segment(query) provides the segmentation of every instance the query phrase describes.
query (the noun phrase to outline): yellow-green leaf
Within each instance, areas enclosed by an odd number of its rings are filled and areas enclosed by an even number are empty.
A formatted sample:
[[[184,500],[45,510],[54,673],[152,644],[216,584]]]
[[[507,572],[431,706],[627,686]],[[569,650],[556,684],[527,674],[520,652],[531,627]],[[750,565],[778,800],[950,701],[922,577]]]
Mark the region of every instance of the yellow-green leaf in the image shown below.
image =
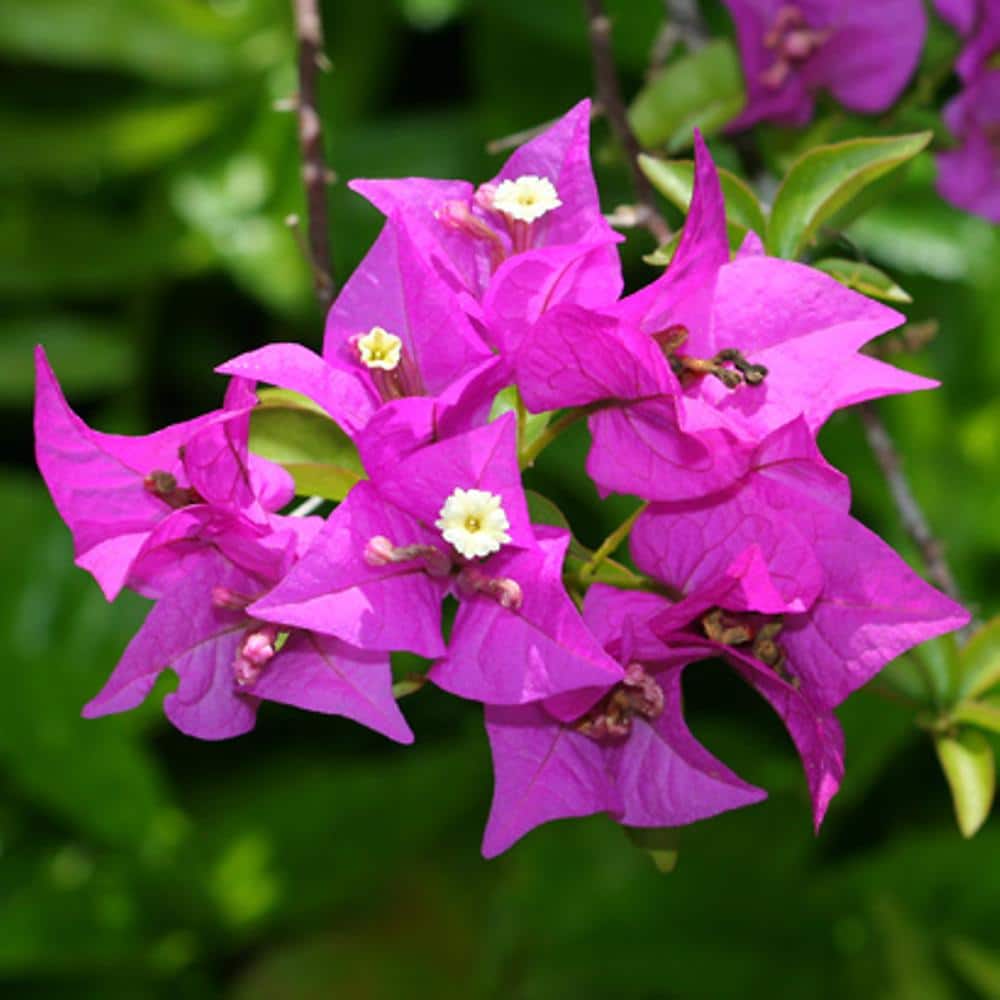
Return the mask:
[[[936,735],[935,742],[938,756],[950,788],[958,825],[964,837],[972,837],[979,829],[987,817],[992,805],[995,789],[995,759],[991,745],[981,733],[970,729],[963,729],[956,735]]]
[[[677,160],[667,161],[643,154],[638,159],[641,168],[655,188],[682,211],[687,212],[691,201],[694,179],[694,162],[689,160]],[[725,202],[727,222],[745,232],[750,229],[763,236],[767,224],[763,211],[754,192],[742,178],[723,168],[717,168]]]
[[[630,841],[637,847],[647,852],[659,872],[669,874],[675,870],[679,855],[679,835],[676,828],[646,828],[625,826],[624,830]]]
[[[967,698],[974,698],[988,691],[995,686],[1000,685],[1000,615],[992,619],[979,629],[963,647],[960,656],[961,694]]]
[[[874,298],[897,303],[908,303],[912,301],[911,296],[887,274],[878,268],[866,263],[842,258],[826,258],[815,263],[815,267],[825,272],[846,286]]]
[[[281,465],[294,477],[297,494],[341,500],[355,483],[365,477],[355,446],[325,412],[309,399],[289,390],[266,389],[259,392],[260,403],[251,414],[250,451]]]

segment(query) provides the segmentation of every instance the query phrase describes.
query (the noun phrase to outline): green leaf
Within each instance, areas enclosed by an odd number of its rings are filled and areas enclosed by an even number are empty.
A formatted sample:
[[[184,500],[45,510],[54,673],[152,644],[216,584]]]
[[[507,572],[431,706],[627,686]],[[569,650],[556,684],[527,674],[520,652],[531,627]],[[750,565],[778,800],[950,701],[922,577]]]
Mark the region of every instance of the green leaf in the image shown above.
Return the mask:
[[[833,277],[846,286],[871,297],[891,302],[904,303],[912,302],[911,296],[887,274],[878,268],[863,262],[840,258],[825,258],[812,265]]]
[[[914,157],[926,146],[932,137],[931,131],[896,137],[856,139],[815,148],[806,153],[795,162],[777,192],[769,221],[766,243],[769,251],[777,256],[793,259],[799,257],[823,223],[840,211],[867,186]]]
[[[341,500],[355,483],[365,476],[354,444],[316,404],[300,394],[280,389],[266,389],[259,392],[261,403],[251,414],[250,447],[252,452],[281,465],[294,477],[297,494]]]
[[[519,440],[519,448],[522,452],[543,432],[550,421],[552,411],[538,414],[527,413],[523,425],[523,440]],[[518,416],[518,392],[516,386],[509,386],[499,392],[495,398],[492,405],[489,420],[493,420],[507,412],[513,412]]]
[[[1000,734],[1000,699],[996,698],[965,701],[956,706],[951,713],[951,718],[957,722],[972,724],[991,731]]]
[[[530,520],[534,524],[550,525],[571,531],[570,522],[556,504],[538,492],[529,489],[525,491]]]
[[[965,981],[984,998],[1000,997],[1000,952],[994,947],[990,948],[968,939],[955,937],[948,941],[947,951],[956,969]]]
[[[732,244],[734,234],[740,242],[748,229],[761,235],[765,234],[767,224],[762,208],[755,194],[748,184],[735,174],[723,168],[717,168],[725,201],[726,217],[730,227],[730,240]],[[639,157],[640,167],[655,188],[683,212],[688,211],[692,195],[694,179],[694,162],[689,160],[666,161],[644,154]]]
[[[667,875],[675,870],[679,856],[679,831],[675,828],[646,828],[625,826],[624,829],[627,837],[635,846],[647,852],[659,872]]]
[[[957,820],[961,833],[967,838],[972,837],[980,828],[989,814],[995,791],[995,760],[992,747],[982,734],[974,730],[964,729],[953,735],[937,735],[934,740],[940,762],[950,787]]]
[[[691,147],[693,129],[697,127],[710,136],[738,114],[744,104],[744,91],[739,61],[731,44],[724,40],[717,40],[685,56],[669,65],[640,90],[629,111],[629,119],[642,147],[653,147],[664,144],[670,152]]]
[[[960,655],[960,694],[966,698],[974,698],[988,691],[1000,683],[1000,616],[997,616],[978,629],[962,649]]]

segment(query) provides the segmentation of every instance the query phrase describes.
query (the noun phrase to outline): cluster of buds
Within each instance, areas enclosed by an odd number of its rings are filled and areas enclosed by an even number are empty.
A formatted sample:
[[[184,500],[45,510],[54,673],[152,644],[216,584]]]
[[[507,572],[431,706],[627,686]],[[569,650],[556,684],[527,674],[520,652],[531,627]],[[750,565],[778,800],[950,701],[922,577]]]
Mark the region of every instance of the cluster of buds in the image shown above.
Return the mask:
[[[820,455],[815,435],[831,413],[855,402],[932,385],[858,352],[865,342],[899,324],[901,316],[808,267],[766,256],[753,234],[731,255],[717,170],[698,135],[691,217],[669,268],[647,286],[624,297],[617,236],[602,216],[589,160],[589,106],[585,101],[515,154],[487,184],[417,179],[353,183],[388,217],[382,233],[329,311],[321,355],[291,343],[272,344],[219,366],[231,379],[222,409],[138,439],[92,431],[69,407],[39,348],[36,430],[39,467],[74,538],[78,563],[93,574],[110,600],[128,586],[156,602],[103,689],[83,710],[90,717],[128,709],[142,701],[167,666],[181,678],[164,711],[181,731],[211,740],[245,733],[267,700],[346,717],[404,744],[414,739],[392,692],[391,655],[403,651],[428,659],[427,680],[444,692],[483,704],[495,771],[495,793],[482,850],[491,857],[548,819],[602,812],[628,826],[677,826],[764,798],[694,739],[684,720],[683,671],[707,659],[723,659],[770,703],[786,724],[804,763],[818,826],[843,776],[843,740],[833,709],[909,646],[964,625],[965,611],[926,584],[885,544],[850,516],[847,480]],[[365,472],[325,517],[302,515],[288,471],[251,453],[247,437],[260,381],[305,395],[353,440]],[[526,493],[521,474],[576,420],[586,420],[592,440],[585,470],[599,492],[632,496],[635,512],[595,553],[574,542],[551,502]],[[789,60],[801,27],[786,14],[780,52]],[[631,566],[608,559],[627,537]],[[458,606],[447,629],[444,600]]]

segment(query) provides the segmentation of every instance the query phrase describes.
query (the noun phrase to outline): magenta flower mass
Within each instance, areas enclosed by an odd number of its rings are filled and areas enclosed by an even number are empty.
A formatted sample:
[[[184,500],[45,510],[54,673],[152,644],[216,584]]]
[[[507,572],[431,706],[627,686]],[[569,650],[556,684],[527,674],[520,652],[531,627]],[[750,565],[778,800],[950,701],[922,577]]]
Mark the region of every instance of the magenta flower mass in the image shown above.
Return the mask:
[[[163,708],[178,730],[208,740],[247,733],[265,700],[345,717],[403,744],[414,741],[397,699],[422,682],[483,706],[496,781],[482,852],[491,858],[548,820],[603,812],[626,827],[675,827],[759,802],[766,796],[696,739],[686,722],[682,677],[705,660],[722,660],[775,710],[799,750],[818,828],[844,775],[844,740],[834,710],[897,655],[968,622],[965,610],[919,578],[886,544],[850,515],[849,483],[820,453],[815,435],[836,410],[879,397],[931,388],[935,383],[862,354],[864,345],[902,323],[902,316],[811,267],[766,255],[753,233],[732,256],[719,177],[704,141],[696,134],[694,191],[684,233],[663,276],[625,298],[616,235],[601,212],[589,154],[590,103],[585,101],[514,153],[494,179],[482,184],[419,178],[355,181],[352,186],[387,216],[381,234],[329,310],[321,354],[294,343],[274,343],[220,365],[230,380],[221,409],[142,438],[127,438],[93,431],[69,408],[41,348],[37,357],[36,433],[38,465],[74,540],[77,558],[111,600],[126,586],[156,602],[103,689],[84,708],[88,717],[124,711],[142,702],[166,667],[181,678]],[[920,3],[782,5],[733,1],[752,99],[744,119],[805,120],[818,85],[851,107],[874,112],[890,103],[911,73],[925,28]],[[364,470],[323,518],[316,501],[297,502],[290,472],[250,451],[250,427],[259,411],[256,382],[280,388],[337,426]],[[587,473],[600,494],[634,498],[632,515],[594,552],[582,547],[553,503],[525,488],[523,472],[577,420],[590,428]],[[392,655],[406,653],[429,661],[420,677],[393,688]],[[611,558],[627,539],[632,565]],[[858,72],[876,58],[879,74]]]

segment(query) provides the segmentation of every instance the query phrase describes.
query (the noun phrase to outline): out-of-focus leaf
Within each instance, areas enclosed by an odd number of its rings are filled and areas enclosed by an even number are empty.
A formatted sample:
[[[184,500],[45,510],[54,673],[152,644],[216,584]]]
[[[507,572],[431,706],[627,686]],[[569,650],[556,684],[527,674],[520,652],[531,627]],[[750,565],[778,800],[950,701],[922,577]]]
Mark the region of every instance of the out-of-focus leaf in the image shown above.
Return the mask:
[[[88,577],[73,565],[70,541],[39,487],[7,481],[0,490],[0,509],[5,524],[17,525],[18,543],[2,549],[0,577],[12,598],[0,602],[0,631],[5,637],[5,697],[0,700],[0,759],[6,772],[30,799],[88,835],[118,845],[141,845],[169,804],[158,771],[136,737],[143,720],[141,712],[100,720],[81,719],[81,706],[98,691],[142,617],[144,601],[126,594],[112,612]]]
[[[980,828],[989,814],[995,791],[995,760],[992,747],[983,735],[975,730],[964,729],[955,735],[935,735],[935,744],[941,765],[949,784],[958,824],[964,837],[972,837]]]
[[[797,160],[780,186],[771,212],[766,239],[768,250],[777,256],[793,259],[798,257],[816,234],[820,226],[840,211],[867,186],[916,156],[930,141],[932,133],[925,132],[894,137],[857,139],[814,148]]]
[[[957,722],[969,723],[991,731],[1000,734],[1000,698],[990,698],[980,700],[961,702],[949,715]]]
[[[179,224],[158,208],[148,214],[131,213],[119,217],[51,203],[32,206],[20,200],[7,205],[0,215],[0,254],[5,264],[0,270],[0,293],[18,296],[35,296],[77,294],[92,296],[123,290],[184,269],[194,261],[187,256]]]
[[[454,18],[465,7],[466,0],[397,0],[397,4],[406,20],[415,27],[422,30],[431,30],[438,28]]]
[[[107,173],[125,173],[145,170],[170,161],[207,136],[218,126],[225,112],[225,102],[217,98],[187,99],[159,105],[149,104],[120,110],[69,117],[0,113],[0,147],[5,151],[0,160],[0,180],[22,181],[27,178],[71,182]]]
[[[1000,952],[995,947],[989,948],[967,938],[955,936],[949,939],[946,946],[948,954],[955,968],[964,980],[986,1000],[1000,997]]]
[[[294,477],[297,494],[341,500],[355,483],[365,476],[353,442],[311,401],[289,390],[266,389],[260,391],[261,404],[254,409],[251,417],[250,448],[254,453],[282,465]]]
[[[846,286],[874,298],[897,303],[912,303],[912,297],[888,275],[877,267],[863,262],[840,258],[825,258],[814,263],[815,267],[827,273]]]
[[[716,40],[670,64],[641,89],[629,110],[629,120],[642,146],[651,147],[665,145],[671,153],[691,146],[693,128],[698,128],[710,136],[738,114],[744,104],[744,88],[738,59],[731,44],[724,40]]]
[[[172,203],[180,216],[205,239],[212,251],[252,295],[283,311],[296,311],[310,300],[310,278],[302,253],[282,214],[274,204],[279,177],[272,162],[255,149],[233,156],[212,170],[183,172],[173,180],[170,193]],[[289,131],[288,142],[294,141]]]
[[[44,314],[39,316],[20,317],[0,322],[0,403],[11,404],[29,402],[34,390],[33,346],[40,343],[45,347],[52,365],[59,374],[64,391],[71,396],[101,390],[128,386],[136,377],[137,362],[135,344],[121,326],[69,314]]]
[[[978,629],[961,650],[959,661],[960,681],[960,696],[967,698],[975,698],[1000,684],[1000,616],[996,616]]]
[[[629,840],[637,847],[646,852],[659,872],[665,874],[673,872],[676,867],[679,855],[679,831],[675,828],[646,828],[625,826],[624,830]]]
[[[260,71],[289,54],[291,43],[279,24],[273,23],[264,4],[208,4],[190,0],[147,0],[140,4],[111,0],[5,0],[0,6],[0,51],[43,62],[73,66],[118,68],[169,84],[217,84],[237,72]]]
[[[689,160],[678,160],[666,161],[643,153],[639,158],[640,167],[654,186],[683,212],[687,212],[691,201],[694,179],[694,163]],[[723,168],[717,168],[725,202],[727,220],[762,235],[766,229],[766,220],[760,204],[753,190],[742,178]]]

